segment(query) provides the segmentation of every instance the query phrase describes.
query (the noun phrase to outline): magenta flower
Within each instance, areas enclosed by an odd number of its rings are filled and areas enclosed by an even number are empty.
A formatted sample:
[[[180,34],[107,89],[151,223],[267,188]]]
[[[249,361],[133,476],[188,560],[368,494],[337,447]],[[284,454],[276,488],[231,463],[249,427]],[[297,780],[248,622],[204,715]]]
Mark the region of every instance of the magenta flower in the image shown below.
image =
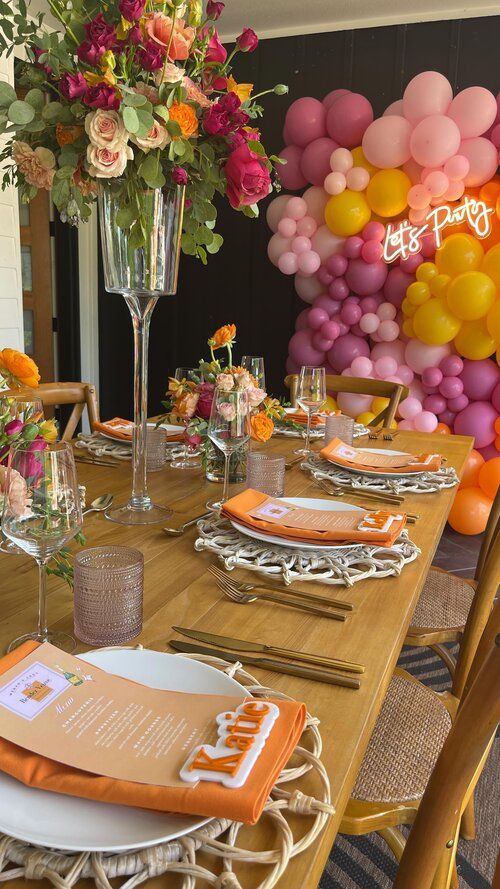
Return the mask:
[[[186,431],[184,434],[184,437],[187,444],[189,444],[192,449],[194,449],[202,443],[203,439],[199,433],[191,434]]]
[[[131,22],[134,22],[139,20],[143,14],[145,5],[145,0],[120,0],[119,5],[119,10],[124,19]]]
[[[148,40],[144,47],[139,49],[137,52],[136,57],[144,70],[147,71],[154,71],[163,67],[165,56],[166,48],[151,40]]]
[[[250,28],[244,28],[242,32],[236,40],[236,44],[241,51],[246,52],[252,52],[258,47],[258,38],[255,32]]]
[[[48,76],[52,75],[53,71],[52,67],[45,63],[40,63],[39,59],[42,54],[46,54],[47,50],[37,47],[33,47],[33,51],[35,58],[35,67],[39,68],[44,71]]]
[[[210,383],[199,383],[196,390],[199,392],[199,397],[196,409],[196,415],[206,420],[210,418],[211,411],[215,388],[214,384]]]
[[[61,78],[59,85],[59,90],[62,96],[68,100],[72,100],[81,97],[87,92],[88,86],[87,82],[81,72],[77,72],[76,74],[65,73]]]
[[[79,45],[76,51],[79,59],[83,62],[94,67],[98,67],[100,59],[106,50],[104,46],[99,46],[93,43],[89,40],[85,40],[82,44]]]
[[[175,183],[183,186],[187,185],[188,179],[188,175],[186,170],[181,167],[177,166],[172,169],[172,178]]]
[[[10,437],[15,435],[19,433],[23,427],[23,422],[19,419],[14,419],[5,425],[4,430],[6,435]]]
[[[218,0],[208,0],[206,10],[208,18],[214,21],[218,19],[222,13],[225,7],[225,3],[221,2],[218,2]]]
[[[129,31],[127,36],[129,44],[135,45],[139,45],[143,42],[143,38],[142,33],[140,27],[136,23]]]
[[[104,50],[111,48],[116,41],[116,33],[114,25],[105,21],[103,14],[99,13],[92,21],[84,26],[90,42],[100,47],[104,47]]]
[[[186,198],[184,204],[184,210],[187,212],[192,206],[192,200],[188,198]]]
[[[84,103],[90,107],[98,109],[115,110],[119,110],[120,102],[116,92],[114,88],[104,83],[100,83],[93,87],[89,87],[83,99]]]
[[[203,117],[203,128],[208,135],[226,136],[237,131],[247,123],[249,119],[248,114],[240,109],[241,103],[239,98],[234,92],[229,92],[221,97],[206,112]]]
[[[209,38],[205,56],[205,61],[223,64],[226,60],[227,56],[227,52],[220,40],[217,30],[214,28]],[[204,40],[210,32],[206,25],[199,33],[199,39]]]
[[[224,168],[226,179],[226,194],[232,207],[238,209],[244,205],[252,205],[268,195],[270,187],[270,175],[263,158],[253,153],[247,143],[234,150],[229,156]]]

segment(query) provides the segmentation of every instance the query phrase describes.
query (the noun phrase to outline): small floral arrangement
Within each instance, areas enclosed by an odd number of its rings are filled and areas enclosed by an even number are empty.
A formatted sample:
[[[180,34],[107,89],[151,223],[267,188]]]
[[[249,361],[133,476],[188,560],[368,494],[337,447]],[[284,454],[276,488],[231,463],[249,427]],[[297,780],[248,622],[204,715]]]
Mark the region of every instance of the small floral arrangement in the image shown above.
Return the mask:
[[[18,81],[29,90],[22,101],[9,84],[0,81],[0,132],[12,134],[0,156],[8,164],[2,186],[17,185],[22,201],[30,201],[40,189],[49,189],[62,218],[73,223],[89,217],[99,181],[117,184],[121,204],[116,224],[133,235],[134,248],[145,246],[148,226],[140,196],[149,188],[161,188],[172,183],[186,187],[182,249],[206,262],[208,253],[217,253],[224,239],[214,231],[217,210],[212,202],[216,192],[225,195],[232,207],[252,217],[258,215],[257,203],[272,190],[271,175],[278,158],[266,152],[254,123],[264,112],[258,101],[265,93],[286,94],[285,84],[253,95],[253,85],[235,81],[231,66],[238,53],[254,52],[259,42],[252,28],[244,28],[229,55],[220,40],[216,24],[226,4],[208,0],[204,15],[202,0],[108,0],[104,5],[92,0],[47,0],[47,7],[63,26],[62,31],[47,33],[43,30],[43,14],[30,15],[27,0],[18,0],[17,6],[0,2],[0,52],[10,53],[14,45],[25,45],[29,62],[19,65]]]

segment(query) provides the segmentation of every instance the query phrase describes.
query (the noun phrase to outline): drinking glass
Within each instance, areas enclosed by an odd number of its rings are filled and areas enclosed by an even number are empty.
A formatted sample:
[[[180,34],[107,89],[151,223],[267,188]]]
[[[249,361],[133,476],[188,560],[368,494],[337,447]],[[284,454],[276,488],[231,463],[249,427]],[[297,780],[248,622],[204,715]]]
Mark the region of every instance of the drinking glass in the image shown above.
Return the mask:
[[[244,355],[241,360],[241,366],[254,376],[258,387],[264,390],[266,389],[265,382],[265,378],[264,361],[263,357]]]
[[[223,493],[220,500],[207,502],[207,507],[215,511],[219,510],[228,497],[230,461],[231,454],[246,444],[249,438],[248,423],[248,416],[249,408],[247,392],[243,390],[236,390],[226,391],[216,387],[208,427],[208,438],[223,452],[225,460]]]
[[[297,401],[299,405],[305,412],[307,416],[307,426],[305,446],[296,450],[295,453],[306,456],[310,455],[310,437],[312,416],[320,411],[327,399],[325,367],[303,366],[299,375],[297,395]]]
[[[282,497],[284,493],[285,467],[285,456],[273,456],[262,453],[258,451],[253,451],[248,454],[247,469],[247,488],[251,488],[265,494],[276,497]]]
[[[338,438],[345,443],[352,446],[353,442],[354,424],[354,419],[350,417],[341,414],[341,415],[326,416],[324,441],[325,445],[335,438]]]
[[[142,630],[143,616],[144,554],[137,549],[121,546],[99,546],[77,552],[74,562],[74,627],[77,638],[87,644],[100,646],[107,645],[121,645],[138,636]]]
[[[185,441],[181,455],[178,459],[172,461],[170,465],[173,469],[198,468],[202,465],[200,457],[195,457],[191,456],[190,445]],[[192,367],[177,367],[174,376],[178,382],[187,381],[196,381],[199,376],[199,369]]]
[[[7,471],[6,489],[7,493],[2,518],[2,530],[6,537],[35,559],[39,569],[38,625],[36,632],[26,634],[14,640],[9,647],[9,651],[28,639],[40,642],[48,641],[62,649],[72,651],[75,646],[74,638],[66,634],[50,631],[47,626],[46,607],[46,566],[52,556],[69,542],[82,528],[82,508],[73,453],[69,443],[44,443],[44,449],[34,450],[25,445],[13,448],[10,453]]]
[[[42,422],[44,415],[43,405],[41,399],[30,393],[25,395],[14,395],[4,396],[0,398],[0,418],[5,421],[18,419],[24,424]],[[22,550],[9,540],[2,538],[0,541],[0,551],[9,554],[22,555]]]
[[[166,463],[166,438],[167,434],[165,430],[161,428],[156,429],[148,428],[146,442],[146,462],[147,472],[154,472],[163,469]]]

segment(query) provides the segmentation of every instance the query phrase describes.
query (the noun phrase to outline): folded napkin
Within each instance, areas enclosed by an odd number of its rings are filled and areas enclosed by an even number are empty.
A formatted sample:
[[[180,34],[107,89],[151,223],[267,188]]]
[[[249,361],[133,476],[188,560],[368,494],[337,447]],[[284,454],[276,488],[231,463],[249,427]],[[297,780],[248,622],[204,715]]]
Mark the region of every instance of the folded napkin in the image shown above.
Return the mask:
[[[105,777],[79,770],[31,752],[0,737],[0,770],[12,776],[26,785],[54,792],[110,803],[167,812],[223,818],[253,824],[258,821],[273,785],[295,749],[304,727],[306,716],[306,706],[299,702],[276,700],[280,714],[272,729],[264,748],[242,788],[227,788],[217,783],[202,780],[194,787],[165,787],[142,784]],[[26,642],[0,660],[0,675],[18,663],[39,645],[34,642]]]
[[[330,441],[320,452],[321,456],[335,465],[344,466],[360,472],[367,471],[378,473],[382,475],[397,475],[422,471],[435,472],[441,468],[442,458],[440,454],[432,454],[428,453],[416,454],[395,455],[368,453],[345,444],[338,437]]]
[[[328,512],[293,506],[282,500],[277,500],[252,489],[247,489],[224,503],[221,511],[223,515],[251,529],[260,531],[290,540],[297,540],[309,543],[334,544],[341,542],[352,542],[374,544],[390,548],[406,524],[406,514],[397,512],[392,513],[381,510],[369,511],[362,514],[357,510],[337,512]]]
[[[341,411],[331,411],[325,410],[313,415],[311,419],[311,427],[324,426],[326,417],[330,415],[340,415]],[[306,412],[299,408],[297,411],[287,413],[285,419],[289,421],[292,421],[301,425],[307,426],[307,416]]]
[[[132,441],[133,435],[134,424],[130,421],[119,418],[114,418],[110,420],[102,422],[94,422],[93,427],[94,431],[103,433],[109,435],[117,440]],[[167,435],[166,442],[180,442],[184,440],[184,432]]]

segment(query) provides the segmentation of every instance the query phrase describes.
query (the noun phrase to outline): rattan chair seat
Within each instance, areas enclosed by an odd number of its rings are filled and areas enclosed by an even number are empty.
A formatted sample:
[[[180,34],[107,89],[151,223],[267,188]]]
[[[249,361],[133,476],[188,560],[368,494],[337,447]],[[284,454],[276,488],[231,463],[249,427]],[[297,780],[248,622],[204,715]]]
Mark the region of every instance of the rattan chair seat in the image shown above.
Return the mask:
[[[428,574],[411,622],[411,627],[422,628],[448,629],[465,626],[467,618],[475,592],[474,588],[463,579],[450,573],[431,568]]]
[[[436,694],[424,685],[397,675],[392,678],[369,744],[352,794],[352,798],[372,802],[396,803],[420,798],[423,794],[433,768],[452,723],[449,713]]]

